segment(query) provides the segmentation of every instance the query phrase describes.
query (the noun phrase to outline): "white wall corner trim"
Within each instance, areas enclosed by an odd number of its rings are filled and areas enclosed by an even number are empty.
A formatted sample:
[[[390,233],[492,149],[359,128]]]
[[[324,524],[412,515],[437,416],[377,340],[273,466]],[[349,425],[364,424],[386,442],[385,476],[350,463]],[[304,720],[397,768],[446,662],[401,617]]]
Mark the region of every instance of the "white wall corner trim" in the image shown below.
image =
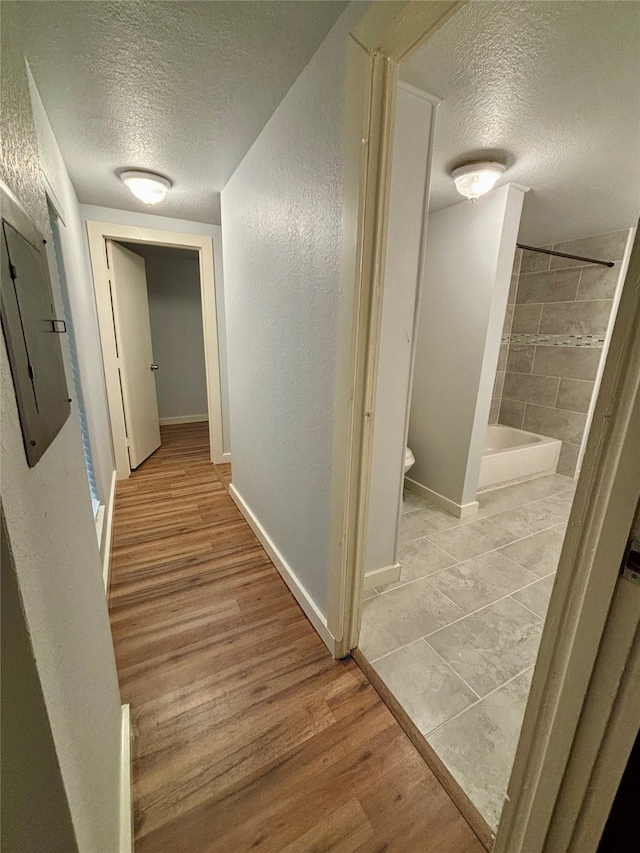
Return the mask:
[[[370,571],[364,574],[363,590],[367,591],[376,587],[398,582],[401,578],[401,564],[397,561],[395,564]]]
[[[476,514],[479,507],[478,500],[464,504],[459,504],[449,499],[435,491],[405,476],[404,484],[406,489],[430,501],[441,508],[451,513],[458,518],[465,518]]]
[[[188,415],[180,416],[159,418],[159,422],[161,426],[166,425],[187,424],[191,423],[208,422],[209,418],[207,413],[203,414]]]
[[[99,504],[95,517],[95,525],[97,541],[100,550],[102,546],[102,541],[104,528],[105,508],[105,504]]]
[[[110,577],[110,556],[112,541],[114,510],[115,497],[117,478],[117,472],[115,469],[112,474],[108,502],[106,507],[103,528],[102,558],[103,562],[103,577],[105,594],[108,594]]]
[[[226,452],[222,454],[214,457],[213,462],[215,464],[223,464],[232,462],[232,457],[231,452]]]
[[[259,521],[232,483],[229,488],[229,493],[262,545],[305,614],[333,656],[336,657],[336,639],[328,628],[326,618],[320,611],[313,600],[297,578],[295,573],[280,553]]]
[[[120,790],[120,853],[133,853],[134,846],[133,841],[134,836],[133,813],[132,778],[131,733],[130,704],[122,704],[121,763]]]

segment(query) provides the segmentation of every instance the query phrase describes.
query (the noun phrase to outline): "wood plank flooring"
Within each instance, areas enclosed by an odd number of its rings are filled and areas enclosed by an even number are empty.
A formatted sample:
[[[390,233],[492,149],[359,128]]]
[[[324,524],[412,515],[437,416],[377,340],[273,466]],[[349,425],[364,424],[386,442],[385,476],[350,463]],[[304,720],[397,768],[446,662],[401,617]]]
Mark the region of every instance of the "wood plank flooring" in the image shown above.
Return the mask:
[[[162,447],[117,488],[111,573],[110,612],[123,702],[131,703],[133,731],[135,832],[137,853],[321,853],[482,853],[482,846],[369,682],[353,661],[334,662],[209,464],[206,424],[162,427]]]

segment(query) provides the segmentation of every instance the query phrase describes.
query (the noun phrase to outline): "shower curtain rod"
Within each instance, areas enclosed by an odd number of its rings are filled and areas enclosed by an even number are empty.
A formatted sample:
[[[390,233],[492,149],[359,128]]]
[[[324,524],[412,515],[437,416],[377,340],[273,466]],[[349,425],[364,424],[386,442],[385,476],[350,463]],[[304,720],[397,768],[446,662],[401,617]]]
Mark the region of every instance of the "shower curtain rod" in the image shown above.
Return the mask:
[[[535,247],[518,243],[516,247],[524,250],[572,259],[583,261],[587,263],[596,264],[608,267],[613,267],[615,262],[608,261],[604,261],[566,253]]]

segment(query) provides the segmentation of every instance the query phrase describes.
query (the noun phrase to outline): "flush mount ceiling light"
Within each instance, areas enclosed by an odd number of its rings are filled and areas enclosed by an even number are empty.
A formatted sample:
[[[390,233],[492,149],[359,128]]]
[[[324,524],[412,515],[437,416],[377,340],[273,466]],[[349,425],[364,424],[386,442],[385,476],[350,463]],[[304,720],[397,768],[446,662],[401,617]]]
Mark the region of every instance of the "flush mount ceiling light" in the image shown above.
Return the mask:
[[[127,170],[120,173],[120,178],[134,195],[148,205],[152,205],[161,202],[172,185],[171,181],[167,178],[161,175],[152,172]]]
[[[451,171],[451,175],[459,193],[474,202],[477,198],[491,190],[505,170],[505,166],[497,162],[478,162],[464,165]]]

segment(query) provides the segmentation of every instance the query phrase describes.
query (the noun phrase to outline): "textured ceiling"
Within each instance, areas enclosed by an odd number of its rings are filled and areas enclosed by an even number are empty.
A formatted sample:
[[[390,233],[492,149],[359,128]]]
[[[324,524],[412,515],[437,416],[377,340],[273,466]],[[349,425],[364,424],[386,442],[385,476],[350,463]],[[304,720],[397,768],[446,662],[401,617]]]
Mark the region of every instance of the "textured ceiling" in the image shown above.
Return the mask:
[[[402,79],[443,99],[437,114],[432,191],[432,210],[461,201],[449,175],[451,168],[467,160],[497,158],[508,166],[501,183],[513,181],[532,187],[526,197],[519,239],[538,245],[620,229],[636,223],[640,210],[640,3],[636,2],[470,2],[400,68]]]
[[[152,211],[160,215],[220,224],[219,192],[345,7],[346,2],[222,2],[56,2],[21,2],[22,47],[81,202],[128,210],[149,210],[120,183],[115,173],[124,167],[149,169],[168,175],[175,184],[165,201]]]

